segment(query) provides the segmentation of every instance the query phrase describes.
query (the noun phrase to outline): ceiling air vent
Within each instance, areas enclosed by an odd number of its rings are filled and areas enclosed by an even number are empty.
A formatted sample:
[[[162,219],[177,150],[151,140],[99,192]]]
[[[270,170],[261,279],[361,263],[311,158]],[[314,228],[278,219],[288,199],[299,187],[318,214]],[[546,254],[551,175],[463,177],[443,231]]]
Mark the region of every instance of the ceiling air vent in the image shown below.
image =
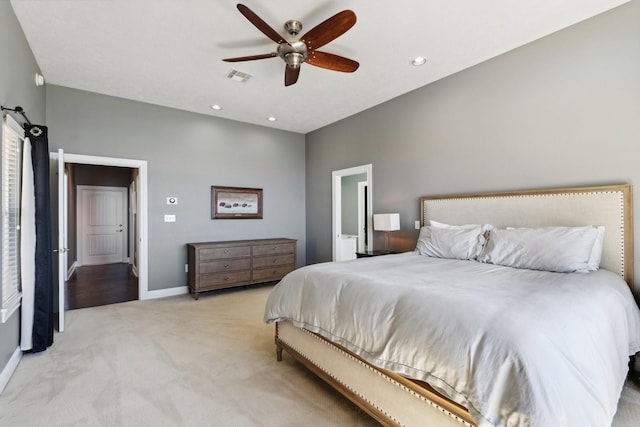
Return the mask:
[[[252,77],[251,75],[237,70],[231,69],[226,75],[227,78],[238,82],[245,82]]]

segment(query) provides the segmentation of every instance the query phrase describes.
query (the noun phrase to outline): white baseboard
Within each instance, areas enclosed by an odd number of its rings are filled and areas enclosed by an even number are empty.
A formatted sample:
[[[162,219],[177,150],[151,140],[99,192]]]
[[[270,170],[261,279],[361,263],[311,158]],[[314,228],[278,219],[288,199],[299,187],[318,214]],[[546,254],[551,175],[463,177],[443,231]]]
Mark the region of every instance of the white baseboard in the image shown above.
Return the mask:
[[[161,298],[186,294],[189,292],[188,286],[179,286],[181,287],[167,288],[169,289],[154,290],[148,291],[140,296],[140,300],[145,300]]]
[[[70,280],[75,271],[78,266],[78,265],[77,261],[74,261],[70,267],[68,268],[66,280]]]
[[[0,374],[0,394],[3,392],[10,379],[18,365],[20,361],[22,356],[22,352],[18,346],[10,359]]]

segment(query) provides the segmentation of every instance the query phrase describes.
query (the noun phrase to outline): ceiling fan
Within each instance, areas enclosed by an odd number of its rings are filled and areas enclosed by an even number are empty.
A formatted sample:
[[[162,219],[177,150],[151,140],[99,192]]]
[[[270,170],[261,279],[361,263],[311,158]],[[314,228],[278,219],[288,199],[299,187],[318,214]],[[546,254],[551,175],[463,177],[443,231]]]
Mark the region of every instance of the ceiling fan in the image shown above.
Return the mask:
[[[316,50],[337,38],[350,29],[356,22],[356,14],[350,10],[344,10],[331,17],[314,27],[299,38],[295,38],[302,29],[302,22],[295,20],[288,20],[283,26],[292,39],[286,40],[249,8],[242,4],[237,4],[238,10],[257,28],[269,38],[278,44],[277,51],[265,54],[223,59],[227,62],[237,62],[264,59],[280,56],[286,63],[285,74],[285,87],[296,83],[299,76],[301,64],[305,62],[318,67],[341,72],[354,72],[359,68],[359,62],[337,55]]]

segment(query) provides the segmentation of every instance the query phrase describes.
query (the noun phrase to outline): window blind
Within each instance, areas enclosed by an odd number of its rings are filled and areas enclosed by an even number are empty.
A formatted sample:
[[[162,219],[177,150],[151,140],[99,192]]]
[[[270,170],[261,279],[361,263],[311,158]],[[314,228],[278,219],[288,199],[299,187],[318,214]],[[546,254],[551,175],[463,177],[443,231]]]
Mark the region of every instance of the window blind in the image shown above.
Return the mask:
[[[22,162],[21,149],[24,138],[24,130],[9,116],[5,114],[2,125],[2,215],[1,219],[2,223],[2,303],[0,309],[0,320],[4,323],[20,304],[20,246],[21,166]]]

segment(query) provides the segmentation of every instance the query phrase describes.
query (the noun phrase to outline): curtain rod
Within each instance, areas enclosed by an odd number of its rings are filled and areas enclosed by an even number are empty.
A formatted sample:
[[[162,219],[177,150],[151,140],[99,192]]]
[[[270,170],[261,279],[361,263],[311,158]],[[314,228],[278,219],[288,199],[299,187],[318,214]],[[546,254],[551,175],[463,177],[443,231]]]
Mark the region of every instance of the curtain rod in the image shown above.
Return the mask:
[[[19,106],[17,106],[14,108],[8,108],[0,105],[0,109],[3,111],[11,111],[21,115],[29,126],[33,125],[32,124],[28,118],[23,108]]]

